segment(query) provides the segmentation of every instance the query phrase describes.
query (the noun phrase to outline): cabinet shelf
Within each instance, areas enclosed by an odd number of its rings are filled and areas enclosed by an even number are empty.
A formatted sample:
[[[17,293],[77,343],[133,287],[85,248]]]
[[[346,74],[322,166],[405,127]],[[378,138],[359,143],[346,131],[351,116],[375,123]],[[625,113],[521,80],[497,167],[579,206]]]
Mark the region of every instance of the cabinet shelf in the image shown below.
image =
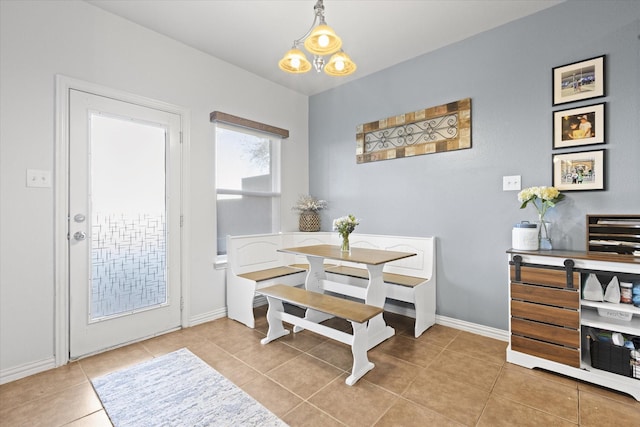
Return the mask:
[[[636,336],[640,334],[640,317],[634,316],[631,320],[627,321],[610,318],[599,316],[595,308],[597,307],[592,307],[595,309],[583,309],[581,313],[581,324],[585,326],[589,326],[601,329],[610,330],[627,334],[636,335]]]

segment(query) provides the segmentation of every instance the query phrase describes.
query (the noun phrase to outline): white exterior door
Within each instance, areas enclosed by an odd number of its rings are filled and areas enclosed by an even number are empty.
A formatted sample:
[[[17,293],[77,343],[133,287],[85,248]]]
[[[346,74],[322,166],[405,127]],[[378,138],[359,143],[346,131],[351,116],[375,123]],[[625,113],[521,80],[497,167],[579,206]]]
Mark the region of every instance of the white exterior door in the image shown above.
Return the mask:
[[[177,114],[72,89],[69,95],[69,235],[70,359],[76,358],[151,336],[179,327],[181,322],[180,265],[181,235],[181,146],[180,142],[181,118]]]

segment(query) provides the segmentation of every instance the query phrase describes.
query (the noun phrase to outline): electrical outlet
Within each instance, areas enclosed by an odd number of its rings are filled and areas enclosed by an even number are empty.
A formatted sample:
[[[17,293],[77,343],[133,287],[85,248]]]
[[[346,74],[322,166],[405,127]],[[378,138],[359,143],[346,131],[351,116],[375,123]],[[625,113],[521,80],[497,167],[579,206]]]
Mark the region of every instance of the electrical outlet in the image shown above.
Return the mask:
[[[521,190],[521,176],[517,175],[518,176],[503,176],[503,191],[517,191]]]
[[[48,188],[52,186],[51,177],[51,171],[35,170],[27,169],[26,174],[26,186],[31,187]]]

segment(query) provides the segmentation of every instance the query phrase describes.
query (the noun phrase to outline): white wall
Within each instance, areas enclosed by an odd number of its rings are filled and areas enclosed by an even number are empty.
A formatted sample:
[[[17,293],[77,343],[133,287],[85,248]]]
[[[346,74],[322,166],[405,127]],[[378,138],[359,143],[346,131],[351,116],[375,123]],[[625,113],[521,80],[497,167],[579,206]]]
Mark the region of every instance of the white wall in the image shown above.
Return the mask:
[[[33,369],[51,367],[54,359],[54,188],[26,188],[25,169],[54,170],[54,137],[55,75],[60,74],[184,107],[191,112],[190,143],[191,233],[190,292],[191,318],[201,319],[225,309],[224,271],[214,269],[216,235],[213,126],[209,121],[209,112],[218,110],[290,130],[290,138],[283,141],[283,195],[282,202],[283,230],[295,230],[298,218],[289,214],[299,194],[308,191],[308,98],[284,88],[80,1],[0,1],[0,342],[0,379]]]

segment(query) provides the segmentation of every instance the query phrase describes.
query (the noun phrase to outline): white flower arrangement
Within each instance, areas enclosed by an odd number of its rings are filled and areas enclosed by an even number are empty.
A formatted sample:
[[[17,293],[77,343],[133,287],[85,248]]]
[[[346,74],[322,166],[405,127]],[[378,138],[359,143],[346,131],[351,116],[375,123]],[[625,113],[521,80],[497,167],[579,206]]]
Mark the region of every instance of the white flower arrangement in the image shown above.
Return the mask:
[[[539,186],[537,187],[532,187],[524,189],[518,193],[518,199],[521,203],[520,209],[524,209],[530,201],[537,210],[540,220],[542,220],[548,208],[554,207],[559,202],[564,199],[565,195],[560,193],[558,189],[554,187]]]
[[[328,204],[325,200],[318,199],[310,195],[301,195],[298,200],[296,205],[291,209],[301,213],[308,212],[317,212],[323,209],[327,208]]]
[[[359,221],[354,215],[350,214],[349,215],[335,219],[333,221],[333,230],[336,231],[343,237],[347,236],[354,231],[357,225],[359,225]]]

